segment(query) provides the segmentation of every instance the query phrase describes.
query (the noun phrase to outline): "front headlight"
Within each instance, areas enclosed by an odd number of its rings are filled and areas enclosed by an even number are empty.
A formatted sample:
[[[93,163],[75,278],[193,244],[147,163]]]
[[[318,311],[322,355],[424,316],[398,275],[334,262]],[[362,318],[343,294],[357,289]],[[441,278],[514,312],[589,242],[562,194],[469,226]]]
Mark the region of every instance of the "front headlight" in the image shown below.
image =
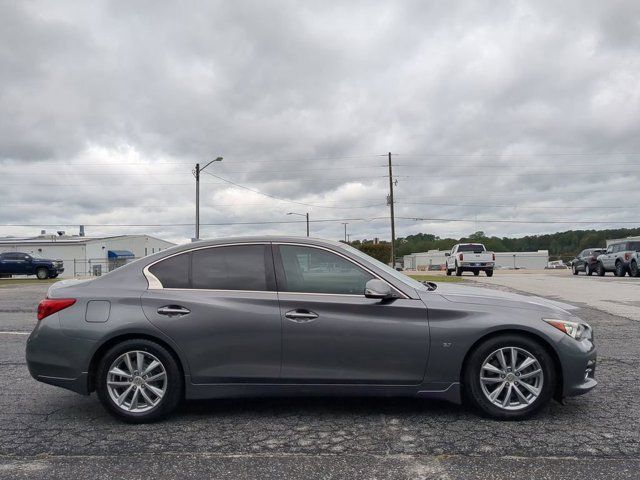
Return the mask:
[[[577,340],[581,339],[585,331],[585,326],[580,323],[572,321],[556,319],[548,318],[543,318],[544,321],[566,334]]]

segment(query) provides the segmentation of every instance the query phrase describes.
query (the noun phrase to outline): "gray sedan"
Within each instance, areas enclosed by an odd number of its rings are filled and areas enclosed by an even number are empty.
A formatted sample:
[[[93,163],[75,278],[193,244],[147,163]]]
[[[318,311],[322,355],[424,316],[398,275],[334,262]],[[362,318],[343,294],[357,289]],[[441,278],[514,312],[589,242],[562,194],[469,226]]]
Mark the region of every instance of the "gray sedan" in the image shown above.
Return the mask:
[[[108,410],[125,421],[144,422],[159,419],[174,410],[181,400],[246,396],[339,395],[410,396],[461,403],[464,398],[483,414],[499,419],[516,419],[531,416],[551,400],[586,393],[595,386],[596,353],[590,326],[571,313],[571,306],[537,298],[464,286],[419,283],[347,245],[321,240],[284,237],[261,237],[199,242],[168,249],[122,267],[94,280],[69,280],[54,284],[38,308],[38,323],[28,339],[26,356],[33,378],[87,395],[94,391]]]

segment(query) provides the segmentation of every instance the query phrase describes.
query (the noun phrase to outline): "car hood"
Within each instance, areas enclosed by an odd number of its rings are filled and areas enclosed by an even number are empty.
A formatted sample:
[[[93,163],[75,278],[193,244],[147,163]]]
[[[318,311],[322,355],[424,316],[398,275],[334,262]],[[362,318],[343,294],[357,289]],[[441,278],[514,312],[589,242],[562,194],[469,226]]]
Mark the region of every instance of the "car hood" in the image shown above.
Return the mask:
[[[501,291],[492,289],[442,283],[438,283],[438,288],[434,292],[449,301],[457,303],[488,305],[500,306],[504,307],[537,310],[547,313],[568,313],[579,308],[569,304],[535,296],[531,296]]]

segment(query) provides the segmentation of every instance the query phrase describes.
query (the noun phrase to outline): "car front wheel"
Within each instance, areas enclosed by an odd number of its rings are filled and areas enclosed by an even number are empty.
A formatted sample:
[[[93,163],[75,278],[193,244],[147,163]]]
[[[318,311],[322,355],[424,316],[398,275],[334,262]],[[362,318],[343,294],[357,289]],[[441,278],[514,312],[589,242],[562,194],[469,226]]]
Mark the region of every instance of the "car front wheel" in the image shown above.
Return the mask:
[[[592,276],[594,272],[590,264],[587,264],[586,269],[586,273],[588,276]]]
[[[575,264],[572,268],[572,271],[573,275],[578,275],[578,273],[579,273],[576,265]]]
[[[556,375],[552,357],[540,343],[528,337],[515,334],[495,336],[483,342],[470,354],[463,377],[464,394],[467,401],[486,415],[496,419],[507,420],[523,419],[533,415],[550,402],[556,385]]]
[[[605,274],[605,270],[603,265],[602,262],[598,262],[596,269],[598,276],[604,276]]]
[[[626,273],[624,266],[622,263],[623,262],[617,262],[615,266],[614,274],[618,277],[624,277]]]
[[[175,410],[183,397],[183,379],[178,365],[172,354],[159,344],[145,339],[134,339],[125,341],[111,348],[101,359],[96,376],[96,389],[101,402],[110,413],[123,420],[133,423],[144,423],[158,420]]]

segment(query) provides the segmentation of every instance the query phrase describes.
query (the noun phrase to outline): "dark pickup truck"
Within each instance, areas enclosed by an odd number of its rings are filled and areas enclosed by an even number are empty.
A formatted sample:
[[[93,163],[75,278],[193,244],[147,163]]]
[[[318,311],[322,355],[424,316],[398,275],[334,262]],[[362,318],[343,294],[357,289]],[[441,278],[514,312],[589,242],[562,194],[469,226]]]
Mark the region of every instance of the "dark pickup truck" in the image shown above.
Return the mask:
[[[46,259],[20,252],[6,252],[0,254],[0,277],[9,277],[12,275],[36,275],[38,279],[55,278],[64,271],[63,261]]]

